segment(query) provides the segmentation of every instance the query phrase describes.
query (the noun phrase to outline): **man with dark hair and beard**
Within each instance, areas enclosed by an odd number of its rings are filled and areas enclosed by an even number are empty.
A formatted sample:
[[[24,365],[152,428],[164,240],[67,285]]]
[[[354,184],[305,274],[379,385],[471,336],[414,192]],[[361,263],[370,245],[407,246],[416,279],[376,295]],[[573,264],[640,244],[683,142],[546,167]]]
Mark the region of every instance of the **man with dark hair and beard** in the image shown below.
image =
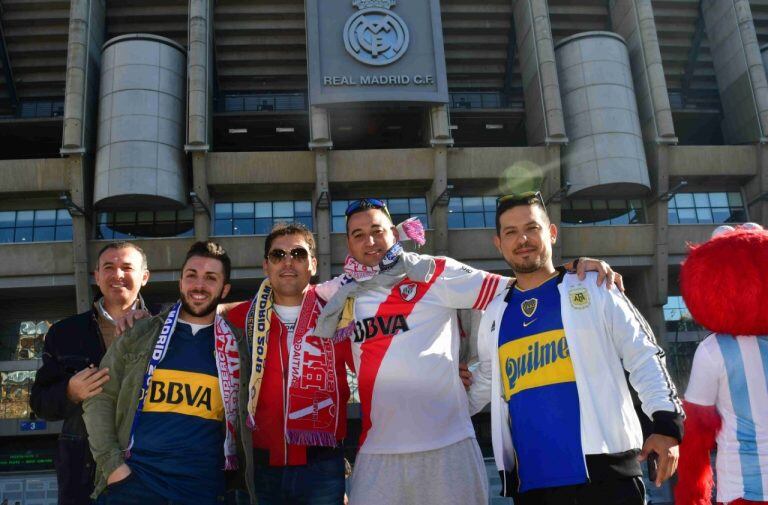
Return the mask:
[[[102,503],[114,505],[137,503],[145,505],[179,503],[213,504],[223,500],[225,481],[223,469],[237,468],[236,433],[241,366],[247,366],[248,355],[244,340],[215,312],[219,302],[229,293],[230,260],[223,248],[214,242],[196,242],[189,251],[182,268],[179,284],[180,300],[166,313],[139,322],[117,340],[104,356],[101,366],[110,370],[111,380],[103,386],[103,392],[84,402],[84,416],[97,469],[94,496]]]

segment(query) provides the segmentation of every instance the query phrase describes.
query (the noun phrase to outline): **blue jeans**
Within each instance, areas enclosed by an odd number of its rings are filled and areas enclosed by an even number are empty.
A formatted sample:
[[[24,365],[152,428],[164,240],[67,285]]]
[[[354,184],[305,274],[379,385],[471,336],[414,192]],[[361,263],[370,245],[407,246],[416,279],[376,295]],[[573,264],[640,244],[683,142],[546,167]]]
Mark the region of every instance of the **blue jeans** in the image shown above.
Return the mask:
[[[188,505],[181,502],[169,500],[153,491],[142,482],[133,471],[129,476],[122,480],[108,486],[98,497],[95,505]],[[222,496],[219,503],[224,503]]]
[[[254,475],[255,490],[259,505],[339,505],[343,504],[345,490],[345,467],[343,455],[339,454],[326,459],[311,460],[307,465],[278,467],[273,467],[256,463]]]

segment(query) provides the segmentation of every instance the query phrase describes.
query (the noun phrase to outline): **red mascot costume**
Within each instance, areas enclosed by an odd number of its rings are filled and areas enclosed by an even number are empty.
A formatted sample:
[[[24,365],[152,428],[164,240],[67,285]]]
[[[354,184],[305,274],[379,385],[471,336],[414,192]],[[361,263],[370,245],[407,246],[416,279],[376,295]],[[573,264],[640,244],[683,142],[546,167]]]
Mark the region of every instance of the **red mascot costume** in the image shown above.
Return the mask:
[[[681,270],[681,292],[693,319],[714,333],[699,344],[694,357],[690,381],[685,396],[685,436],[681,445],[675,498],[677,505],[710,505],[714,481],[710,461],[710,453],[716,446],[717,502],[725,504],[768,504],[768,231],[751,223],[737,228],[719,227],[710,241],[693,247]]]

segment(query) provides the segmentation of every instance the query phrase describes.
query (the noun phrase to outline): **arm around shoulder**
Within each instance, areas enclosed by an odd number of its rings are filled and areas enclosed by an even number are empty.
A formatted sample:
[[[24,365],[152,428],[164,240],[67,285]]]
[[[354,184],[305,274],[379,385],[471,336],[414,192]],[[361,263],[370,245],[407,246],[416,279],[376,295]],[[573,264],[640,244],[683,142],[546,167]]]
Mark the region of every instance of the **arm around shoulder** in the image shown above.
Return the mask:
[[[493,373],[493,359],[498,359],[495,347],[498,324],[495,320],[498,310],[498,304],[503,302],[503,297],[499,296],[495,299],[484,313],[481,320],[478,330],[478,365],[472,375],[472,383],[468,392],[470,416],[478,413],[491,401]]]

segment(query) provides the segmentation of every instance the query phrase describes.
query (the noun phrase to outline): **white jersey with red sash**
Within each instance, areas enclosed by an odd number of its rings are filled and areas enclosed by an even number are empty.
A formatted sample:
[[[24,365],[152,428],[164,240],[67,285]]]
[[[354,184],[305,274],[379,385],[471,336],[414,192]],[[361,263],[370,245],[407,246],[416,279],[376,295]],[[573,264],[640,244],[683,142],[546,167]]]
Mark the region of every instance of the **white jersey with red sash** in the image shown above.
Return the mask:
[[[354,332],[352,349],[357,371],[363,423],[360,452],[375,454],[410,453],[438,449],[468,438],[474,438],[474,431],[468,412],[466,393],[458,374],[458,358],[460,334],[456,309],[484,309],[492,299],[507,286],[507,278],[477,270],[449,258],[436,258],[436,271],[428,282],[415,282],[405,277],[392,287],[376,287],[357,296],[354,305]]]

